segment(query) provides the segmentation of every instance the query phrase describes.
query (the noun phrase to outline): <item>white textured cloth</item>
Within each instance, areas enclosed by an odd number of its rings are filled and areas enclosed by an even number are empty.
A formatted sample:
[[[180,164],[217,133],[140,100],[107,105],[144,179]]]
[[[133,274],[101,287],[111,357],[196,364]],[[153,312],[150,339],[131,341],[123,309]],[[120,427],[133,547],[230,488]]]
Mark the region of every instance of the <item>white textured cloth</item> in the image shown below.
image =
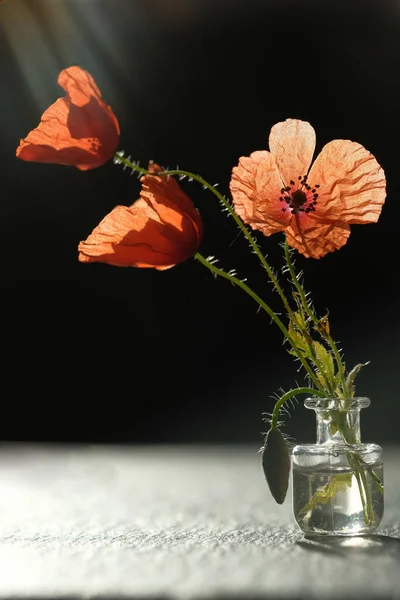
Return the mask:
[[[0,451],[0,598],[111,598],[156,599],[245,598],[341,599],[400,598],[400,449],[387,449],[385,454],[386,510],[380,534],[366,538],[344,539],[335,543],[316,542],[305,539],[293,521],[290,496],[283,506],[277,506],[268,494],[256,448],[240,447],[160,447],[3,445]]]

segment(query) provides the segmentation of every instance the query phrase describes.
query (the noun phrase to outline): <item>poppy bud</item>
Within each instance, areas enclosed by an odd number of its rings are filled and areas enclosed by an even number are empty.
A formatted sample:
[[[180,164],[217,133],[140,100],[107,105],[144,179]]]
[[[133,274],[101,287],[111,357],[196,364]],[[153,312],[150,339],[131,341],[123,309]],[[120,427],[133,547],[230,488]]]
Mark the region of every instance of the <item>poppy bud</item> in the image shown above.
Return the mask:
[[[270,490],[273,497],[278,504],[283,504],[285,499],[288,487],[290,470],[290,460],[289,449],[281,431],[277,428],[268,430],[262,454],[262,464],[265,476]]]

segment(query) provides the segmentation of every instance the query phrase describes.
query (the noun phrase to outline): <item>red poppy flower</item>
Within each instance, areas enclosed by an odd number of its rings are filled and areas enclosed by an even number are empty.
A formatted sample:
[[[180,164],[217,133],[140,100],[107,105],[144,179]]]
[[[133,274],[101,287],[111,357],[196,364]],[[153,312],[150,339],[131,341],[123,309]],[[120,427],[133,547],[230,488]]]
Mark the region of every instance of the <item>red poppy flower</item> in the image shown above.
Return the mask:
[[[169,176],[156,175],[163,169],[151,162],[149,169],[153,174],[141,177],[142,187],[140,197],[131,207],[117,206],[108,214],[87,239],[79,244],[79,262],[102,262],[117,266],[126,266],[145,267],[165,270],[188,259],[198,250],[202,237],[203,225],[199,214],[188,197],[183,193],[175,179]]]
[[[350,235],[350,225],[377,222],[386,196],[384,172],[372,154],[359,144],[348,140],[334,140],[325,145],[309,171],[315,147],[315,132],[310,123],[294,119],[288,119],[272,127],[269,139],[270,151],[256,151],[248,157],[240,157],[238,166],[233,169],[230,185],[235,210],[244,222],[268,236],[284,230],[289,244],[307,257],[319,258],[343,246]]]
[[[65,97],[59,99],[44,112],[37,128],[31,131],[25,139],[21,141],[15,155],[22,160],[38,162],[55,163],[74,166],[81,170],[87,170],[101,166],[110,158],[118,147],[120,134],[118,121],[110,107],[103,101],[100,91],[89,73],[78,66],[73,66],[64,70],[59,74],[58,83],[66,92]]]

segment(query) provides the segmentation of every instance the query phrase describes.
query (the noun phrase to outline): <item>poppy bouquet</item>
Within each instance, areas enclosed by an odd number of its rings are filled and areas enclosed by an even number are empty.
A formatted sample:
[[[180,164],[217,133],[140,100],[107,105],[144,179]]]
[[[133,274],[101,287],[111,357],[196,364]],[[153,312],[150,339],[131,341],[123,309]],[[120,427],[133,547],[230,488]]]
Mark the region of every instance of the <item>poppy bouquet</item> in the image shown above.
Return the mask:
[[[272,495],[281,504],[287,492],[290,460],[287,442],[281,431],[281,415],[287,403],[299,395],[340,399],[345,411],[355,394],[355,378],[363,365],[357,365],[349,370],[330,330],[328,315],[317,313],[294,264],[295,251],[308,258],[317,259],[342,247],[349,238],[351,225],[373,223],[378,220],[385,200],[385,175],[374,156],[357,142],[339,139],[327,143],[312,163],[316,140],[314,128],[306,121],[288,119],[273,126],[269,136],[269,150],[254,151],[249,157],[241,157],[233,168],[230,184],[231,200],[199,175],[182,169],[165,170],[152,161],[146,170],[118,150],[120,134],[118,121],[111,108],[105,103],[95,82],[89,73],[76,65],[61,71],[58,82],[66,94],[45,111],[38,126],[21,141],[16,153],[21,160],[70,165],[82,170],[97,168],[110,160],[140,174],[141,189],[138,198],[131,206],[116,206],[78,247],[78,259],[83,263],[101,262],[119,266],[166,270],[192,257],[216,276],[229,281],[249,295],[281,331],[289,352],[304,370],[305,380],[304,386],[294,388],[279,396],[268,420],[269,428],[263,447],[263,467]],[[200,214],[177,181],[185,178],[197,182],[215,197],[232,218],[259,261],[282,304],[283,312],[279,315],[233,271],[222,268],[214,257],[205,257],[199,251],[204,227]],[[290,283],[290,297],[251,233],[252,228],[268,237],[282,232],[284,236],[283,250],[286,266],[284,274]],[[339,413],[333,425],[351,444],[355,442]],[[364,483],[360,480],[360,495]]]

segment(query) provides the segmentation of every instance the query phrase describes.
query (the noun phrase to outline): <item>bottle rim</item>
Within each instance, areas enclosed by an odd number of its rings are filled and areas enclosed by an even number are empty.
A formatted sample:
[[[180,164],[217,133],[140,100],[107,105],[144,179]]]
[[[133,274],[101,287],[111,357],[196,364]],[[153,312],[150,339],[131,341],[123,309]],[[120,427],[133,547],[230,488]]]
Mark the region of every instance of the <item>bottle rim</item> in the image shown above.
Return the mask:
[[[367,397],[339,398],[333,398],[307,397],[304,402],[305,407],[309,409],[320,410],[358,410],[370,406],[371,402],[369,398]]]

